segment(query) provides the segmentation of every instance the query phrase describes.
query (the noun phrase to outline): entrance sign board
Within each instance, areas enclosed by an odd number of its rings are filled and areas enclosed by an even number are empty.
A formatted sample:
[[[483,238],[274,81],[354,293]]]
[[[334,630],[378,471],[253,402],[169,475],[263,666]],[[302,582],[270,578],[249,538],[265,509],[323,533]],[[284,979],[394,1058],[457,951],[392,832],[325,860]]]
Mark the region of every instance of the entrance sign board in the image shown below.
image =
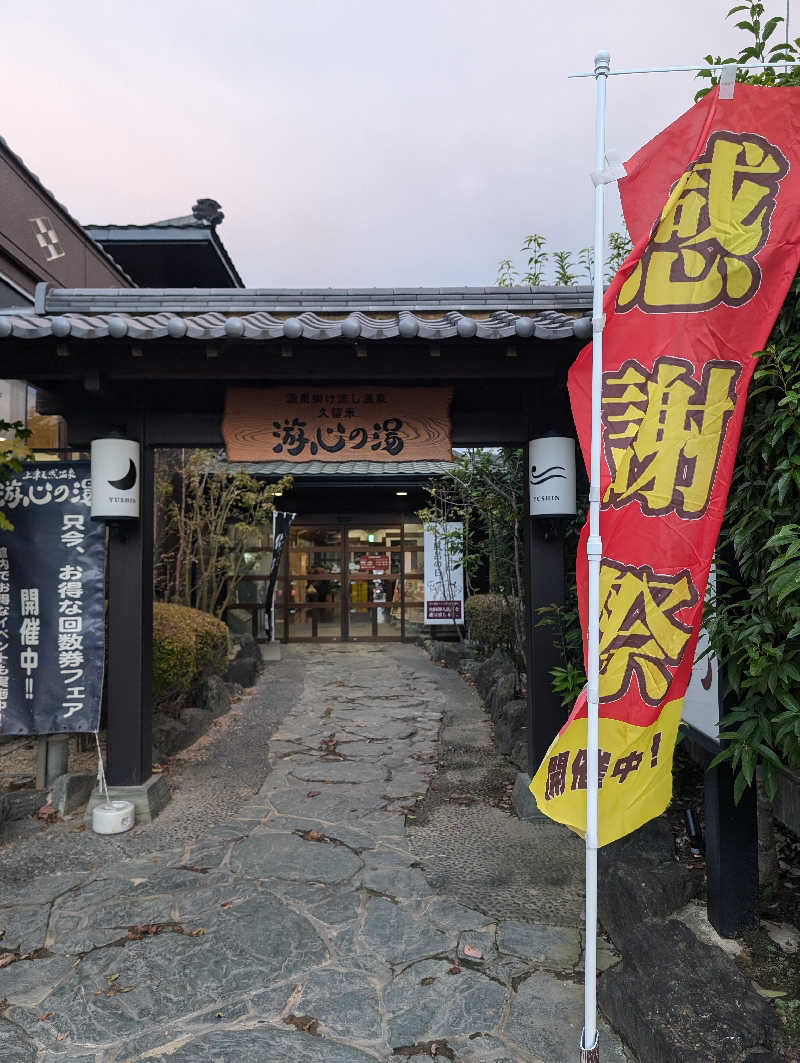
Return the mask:
[[[229,461],[270,461],[307,462],[311,460],[387,462],[425,460],[452,461],[450,408],[452,388],[414,388],[321,386],[302,390],[294,387],[252,388],[227,388],[222,430]]]
[[[436,624],[445,621],[462,621],[464,613],[464,587],[462,558],[463,522],[449,522],[426,525],[424,529],[424,624]]]
[[[95,731],[99,724],[105,649],[104,621],[105,527],[90,519],[91,493],[88,463],[41,462],[28,464],[12,479],[0,485],[0,509],[14,525],[14,531],[0,533],[0,733],[13,735]]]

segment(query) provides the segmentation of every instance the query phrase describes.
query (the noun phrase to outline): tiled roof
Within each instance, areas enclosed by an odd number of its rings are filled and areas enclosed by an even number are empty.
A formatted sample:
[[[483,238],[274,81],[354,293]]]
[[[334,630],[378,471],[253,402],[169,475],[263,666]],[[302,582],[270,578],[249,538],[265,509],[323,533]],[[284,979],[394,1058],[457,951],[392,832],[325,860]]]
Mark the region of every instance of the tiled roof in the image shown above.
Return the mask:
[[[219,234],[218,228],[196,218],[191,215],[144,224],[130,224],[88,225],[84,228],[92,239],[113,249],[115,245],[156,243],[156,244],[174,241],[184,244],[190,243],[211,245],[215,250],[222,261],[236,288],[243,288],[243,282]],[[219,291],[228,291],[231,289],[219,289]]]
[[[49,336],[87,340],[125,337],[139,341],[155,339],[240,340],[309,339],[313,340],[415,338],[437,341],[454,337],[486,339],[587,339],[591,332],[590,318],[584,316],[591,307],[592,293],[590,287],[367,289],[55,289],[39,284],[33,312],[0,315],[0,338],[38,339]]]
[[[405,477],[420,479],[443,475],[454,467],[454,463],[429,461],[389,462],[354,461],[343,462],[325,461],[293,462],[279,461],[266,462],[234,463],[236,468],[246,472],[252,476],[266,476],[273,477],[292,476],[297,478],[312,476],[351,476],[384,478]]]

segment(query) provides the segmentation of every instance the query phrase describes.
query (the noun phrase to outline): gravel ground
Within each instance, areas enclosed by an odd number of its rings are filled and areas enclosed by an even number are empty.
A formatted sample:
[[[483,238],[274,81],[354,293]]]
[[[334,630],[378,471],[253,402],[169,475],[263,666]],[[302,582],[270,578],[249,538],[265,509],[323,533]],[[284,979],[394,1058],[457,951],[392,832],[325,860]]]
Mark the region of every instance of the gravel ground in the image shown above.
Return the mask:
[[[120,835],[100,836],[83,826],[80,812],[73,819],[49,825],[33,818],[4,823],[0,829],[0,887],[15,888],[34,877],[60,871],[89,871],[106,862],[150,852],[188,847],[208,830],[230,819],[262,786],[268,773],[269,739],[287,710],[301,698],[304,684],[302,660],[286,656],[279,662],[268,662],[257,686],[243,696],[225,716],[217,718],[204,736],[178,756],[167,777],[172,795],[171,802],[153,823]],[[95,770],[93,757],[91,766],[82,770]]]

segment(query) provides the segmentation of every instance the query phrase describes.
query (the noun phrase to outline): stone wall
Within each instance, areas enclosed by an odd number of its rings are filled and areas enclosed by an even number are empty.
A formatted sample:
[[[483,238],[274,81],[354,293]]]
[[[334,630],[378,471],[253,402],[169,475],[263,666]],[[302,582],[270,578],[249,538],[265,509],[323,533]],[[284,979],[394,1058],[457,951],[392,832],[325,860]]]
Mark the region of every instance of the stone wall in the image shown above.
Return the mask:
[[[475,645],[468,640],[464,642],[446,642],[427,639],[420,642],[433,659],[470,677],[482,699],[485,707],[492,720],[496,748],[505,755],[521,770],[527,770],[527,701],[518,696],[519,677],[511,656],[499,647],[486,661],[477,661]]]

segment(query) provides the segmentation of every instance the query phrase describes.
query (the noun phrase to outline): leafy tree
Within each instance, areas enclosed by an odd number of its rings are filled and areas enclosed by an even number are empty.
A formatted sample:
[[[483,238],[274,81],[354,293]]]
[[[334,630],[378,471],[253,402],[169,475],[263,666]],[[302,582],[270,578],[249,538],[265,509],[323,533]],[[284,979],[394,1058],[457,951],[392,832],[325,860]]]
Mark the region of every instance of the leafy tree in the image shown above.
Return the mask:
[[[713,763],[730,760],[735,773],[735,800],[759,777],[769,799],[776,793],[778,768],[800,766],[800,702],[796,693],[800,677],[800,387],[800,272],[781,310],[764,351],[755,354],[759,362],[753,374],[721,537],[716,596],[706,602],[705,619],[712,649],[719,660],[728,702],[736,705],[722,720],[720,735],[726,745]],[[780,70],[771,65],[762,71],[739,70],[736,81],[775,86],[800,84],[800,41],[769,45],[770,40],[783,19],[777,15],[763,22],[764,4],[752,3],[731,8],[728,18],[745,11],[748,16],[735,24],[751,38],[736,58],[724,62],[790,63],[791,69]],[[716,84],[710,68],[698,75]],[[719,57],[705,56],[709,63],[723,62]]]
[[[423,522],[464,522],[463,542],[456,544],[462,555],[467,596],[475,593],[478,581],[483,574],[489,591],[501,595],[511,616],[514,630],[514,653],[518,663],[524,662],[525,646],[524,616],[521,604],[525,598],[523,552],[523,521],[525,514],[525,461],[521,449],[468,449],[456,455],[453,469],[428,487],[429,504],[417,514]]]
[[[267,484],[226,463],[212,450],[181,451],[158,454],[157,489],[159,504],[157,594],[163,600],[190,606],[222,618],[235,600],[237,586],[253,565],[246,557],[253,529],[271,519],[274,497],[290,487],[292,478],[285,477],[275,484]]]
[[[782,16],[773,16],[763,23],[764,5],[758,1],[734,6],[727,14],[727,18],[746,11],[748,16],[734,24],[750,36],[750,42],[742,47],[737,57],[722,58],[711,54],[704,56],[705,61],[716,66],[723,64],[770,63],[761,71],[739,69],[736,78],[737,83],[769,85],[800,85],[800,70],[798,66],[800,38],[769,44],[770,40],[781,23],[786,22]],[[695,102],[704,96],[720,81],[709,66],[698,73],[699,78],[707,80],[711,83],[695,95]],[[792,69],[777,70],[778,64],[784,64]]]
[[[11,423],[0,419],[0,482],[6,482],[22,470],[23,462],[32,456],[26,444],[31,432],[19,421]],[[0,531],[13,531],[13,525],[4,512],[0,509]]]

